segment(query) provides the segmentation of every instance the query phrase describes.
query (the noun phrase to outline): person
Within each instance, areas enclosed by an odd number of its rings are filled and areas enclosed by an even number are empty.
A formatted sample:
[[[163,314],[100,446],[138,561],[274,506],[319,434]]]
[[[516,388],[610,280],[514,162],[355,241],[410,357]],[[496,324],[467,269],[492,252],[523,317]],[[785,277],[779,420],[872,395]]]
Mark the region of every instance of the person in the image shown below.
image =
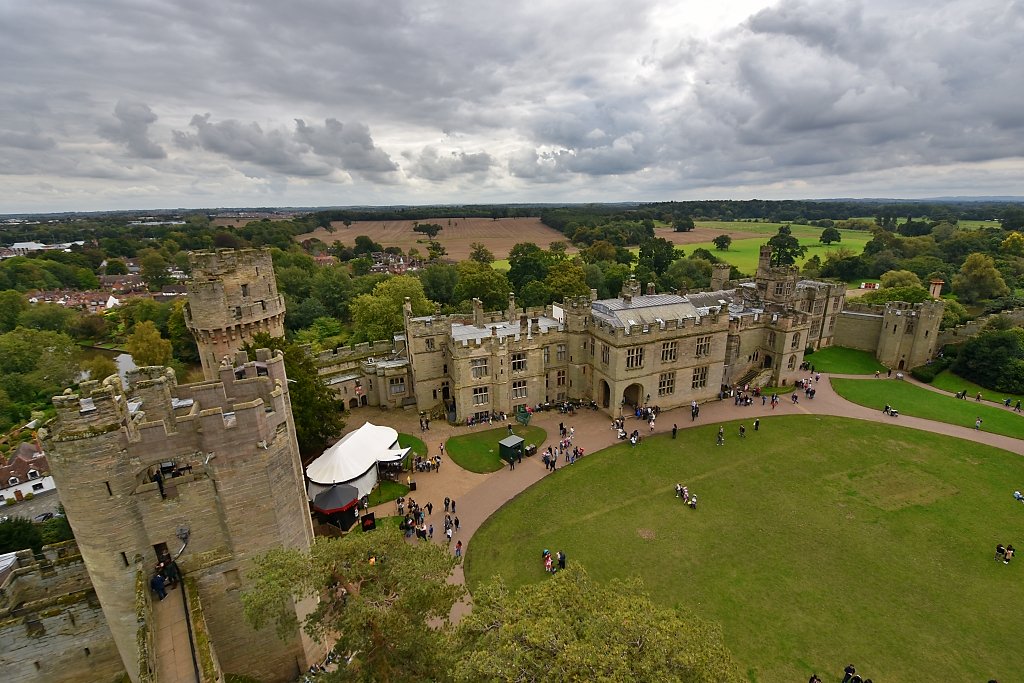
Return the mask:
[[[456,503],[454,499],[452,499],[450,503],[451,513],[454,514],[456,509]]]
[[[449,497],[445,497],[444,502],[444,511],[447,513],[449,510],[451,501]]]
[[[428,540],[432,540],[434,533],[434,528],[432,523],[431,523],[428,528]]]
[[[553,566],[552,557],[550,553],[547,553],[544,557],[544,565],[546,573],[554,573],[555,570]]]
[[[452,527],[448,526],[445,531],[446,539],[446,541],[449,545],[452,539]]]
[[[739,437],[741,438],[745,438],[745,426],[741,424],[739,427]]]
[[[637,443],[637,436],[634,434],[630,436],[630,439],[631,447],[635,447]]]
[[[856,672],[855,666],[852,664],[850,664],[845,667],[844,672],[844,677],[841,683],[849,683],[851,679]],[[891,369],[890,374],[891,376]]]
[[[1015,553],[1015,549],[1012,544],[1007,546],[1004,555],[1004,564],[1008,565],[1012,558]]]
[[[976,430],[980,430],[981,425],[983,421],[982,418],[978,417],[975,422],[975,428]]]
[[[880,375],[880,371],[876,369],[875,376],[876,379],[879,378]]]
[[[153,575],[150,581],[150,587],[157,595],[161,601],[166,597],[165,580],[161,573],[158,572]]]
[[[689,501],[689,505],[691,509],[696,510],[697,508],[697,498],[696,494],[695,494],[691,496]]]
[[[677,430],[678,430],[677,424],[673,424],[672,433],[672,439],[675,439],[677,434]]]
[[[885,404],[884,408],[883,409],[883,413],[888,415],[890,413],[891,407],[889,404]]]
[[[560,550],[557,553],[557,565],[560,570],[564,570],[566,567],[566,557],[565,553]]]
[[[1022,405],[1021,400],[1017,400],[1014,409],[1015,412],[1021,413],[1022,411]]]
[[[818,677],[816,673],[814,673],[809,679],[808,683],[821,683],[821,679]],[[877,376],[878,372],[876,370],[876,378]]]
[[[455,553],[455,557],[459,558],[462,554],[462,550],[463,544],[461,540],[460,540],[456,542]]]
[[[850,679],[850,683],[863,683],[863,681],[862,677],[858,674],[854,674]]]
[[[676,497],[682,497],[682,486],[680,483],[676,483]]]
[[[724,426],[720,426],[717,437],[717,441],[716,445],[724,445]]]
[[[1019,491],[1014,491],[1014,499],[1023,503],[1024,503],[1024,494],[1023,494],[1018,490]]]
[[[176,563],[171,558],[169,554],[167,554],[162,564],[165,581],[169,586],[171,588],[173,588],[179,583],[181,579],[180,571]]]
[[[432,514],[432,508],[433,510],[432,502],[428,502],[425,506],[428,515]]]
[[[998,561],[1002,559],[1005,553],[1005,548],[1002,543],[998,543],[995,549],[995,560]]]
[[[460,527],[460,521],[458,516],[454,516],[453,523],[455,531],[458,532]]]
[[[513,435],[513,428],[511,424],[509,424],[508,426],[507,424],[508,434],[509,436]]]
[[[755,419],[753,426],[755,432],[759,430],[759,419]]]

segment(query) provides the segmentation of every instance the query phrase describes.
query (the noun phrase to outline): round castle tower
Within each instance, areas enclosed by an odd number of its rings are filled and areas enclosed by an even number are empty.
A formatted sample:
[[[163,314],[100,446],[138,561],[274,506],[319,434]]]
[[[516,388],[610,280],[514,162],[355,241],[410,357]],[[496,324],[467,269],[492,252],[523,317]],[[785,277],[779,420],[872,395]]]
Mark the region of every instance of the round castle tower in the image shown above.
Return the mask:
[[[274,337],[284,337],[285,304],[282,296],[278,293],[271,255],[269,249],[243,249],[190,253],[189,258],[192,269],[192,278],[187,282],[188,303],[185,309],[186,324],[196,339],[205,379],[217,379],[221,359],[225,357],[234,358],[234,353],[251,341],[256,333],[265,332]]]

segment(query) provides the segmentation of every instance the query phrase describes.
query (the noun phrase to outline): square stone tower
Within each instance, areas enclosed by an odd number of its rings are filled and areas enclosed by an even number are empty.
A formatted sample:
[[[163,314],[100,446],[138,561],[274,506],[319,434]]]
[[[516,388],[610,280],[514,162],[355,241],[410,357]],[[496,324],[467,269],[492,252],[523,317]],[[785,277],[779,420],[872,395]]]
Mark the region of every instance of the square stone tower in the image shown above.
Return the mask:
[[[280,640],[272,628],[255,632],[243,618],[240,596],[254,557],[276,547],[309,550],[313,536],[282,356],[260,349],[256,362],[245,362],[244,354],[219,368],[219,380],[178,386],[170,369],[148,366],[129,373],[127,387],[116,377],[81,383],[78,395],[69,391],[54,399],[58,417],[43,438],[53,474],[91,580],[123,662],[132,680],[139,680],[139,652],[135,600],[136,561],[154,566],[162,553],[180,553],[177,562],[186,579],[194,579],[205,613],[211,642],[224,672],[250,675],[262,681],[291,681],[321,656],[321,649],[297,630],[288,640]],[[300,620],[312,605],[297,605],[296,612]],[[187,530],[188,543],[182,548],[183,530]]]
[[[221,360],[225,357],[233,360],[235,352],[251,341],[256,333],[265,332],[274,337],[284,337],[285,304],[283,297],[278,293],[270,249],[240,249],[209,252],[193,252],[188,255],[193,274],[187,284],[188,303],[185,309],[186,324],[196,339],[205,378],[216,379]]]

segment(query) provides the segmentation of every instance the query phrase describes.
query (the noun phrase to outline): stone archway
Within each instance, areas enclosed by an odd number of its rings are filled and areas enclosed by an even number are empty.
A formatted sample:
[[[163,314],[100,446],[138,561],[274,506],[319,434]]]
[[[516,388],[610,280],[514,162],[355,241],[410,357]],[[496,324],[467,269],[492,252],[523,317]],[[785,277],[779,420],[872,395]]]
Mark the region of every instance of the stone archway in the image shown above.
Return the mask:
[[[353,409],[358,407],[359,403],[357,398],[353,398],[349,400],[349,409]]]
[[[643,386],[637,382],[628,386],[623,393],[623,401],[624,405],[637,406],[643,402]]]
[[[765,368],[773,368],[773,359],[771,355],[765,355],[762,367]]]
[[[606,380],[601,380],[600,385],[600,398],[601,406],[606,409],[610,408],[611,394],[611,388]]]

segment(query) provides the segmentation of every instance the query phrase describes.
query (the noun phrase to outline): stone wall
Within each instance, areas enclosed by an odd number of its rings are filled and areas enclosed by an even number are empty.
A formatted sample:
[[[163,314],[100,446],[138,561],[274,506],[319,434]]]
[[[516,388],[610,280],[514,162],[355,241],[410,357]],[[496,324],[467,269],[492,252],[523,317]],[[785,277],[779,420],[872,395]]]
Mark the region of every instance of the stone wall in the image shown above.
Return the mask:
[[[17,566],[0,587],[0,670],[5,683],[35,683],[39,681],[57,681],[71,683],[100,683],[117,680],[124,675],[124,668],[80,555],[73,541],[46,547],[37,557],[30,550],[18,553]]]
[[[1017,308],[983,316],[964,324],[941,331],[938,338],[939,347],[949,344],[959,344],[980,333],[988,322],[995,317],[1002,316],[1012,321],[1015,326],[1024,326],[1024,308]]]

